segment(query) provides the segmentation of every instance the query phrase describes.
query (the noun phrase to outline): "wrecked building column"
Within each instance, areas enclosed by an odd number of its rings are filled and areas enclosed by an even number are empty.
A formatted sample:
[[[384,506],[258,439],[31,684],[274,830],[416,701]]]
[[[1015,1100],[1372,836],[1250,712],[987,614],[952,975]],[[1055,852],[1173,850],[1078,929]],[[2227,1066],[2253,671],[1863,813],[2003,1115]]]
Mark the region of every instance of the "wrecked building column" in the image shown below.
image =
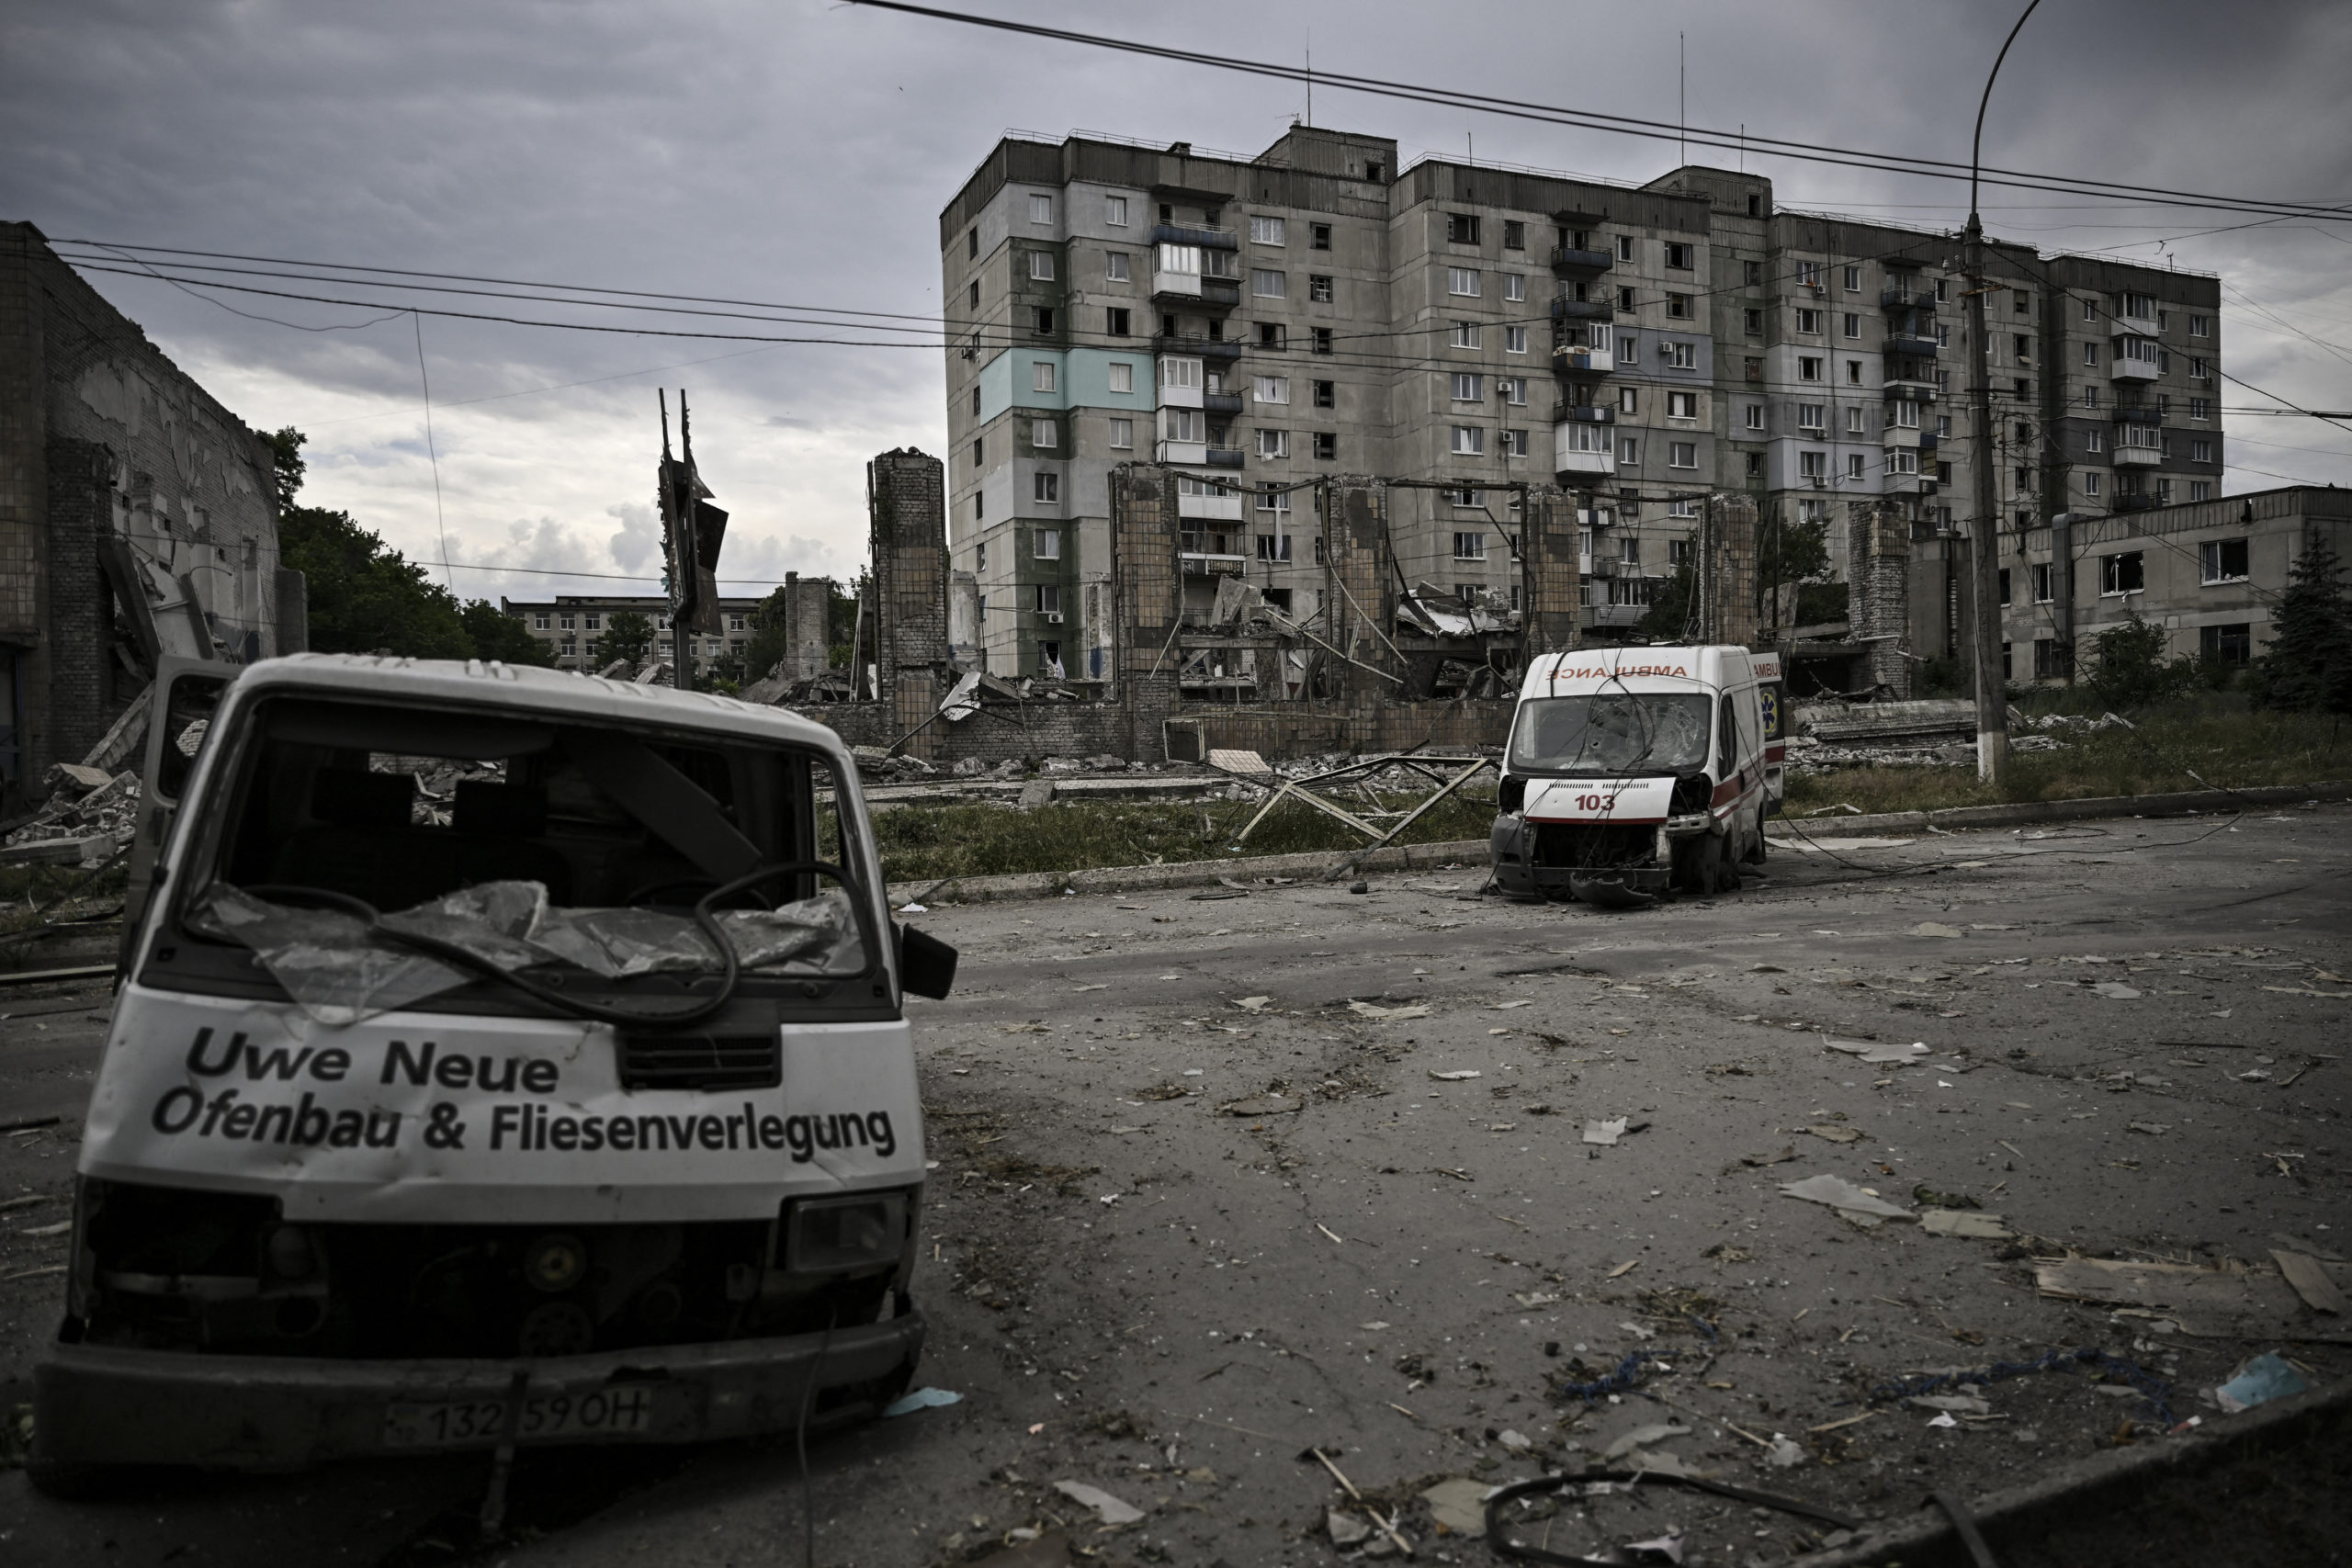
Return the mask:
[[[1340,683],[1351,706],[1363,706],[1403,693],[1401,663],[1393,648],[1396,570],[1393,561],[1388,513],[1390,491],[1375,479],[1334,480],[1324,489],[1327,623],[1334,629],[1329,641],[1351,662],[1339,667]]]
[[[1907,645],[1909,638],[1909,527],[1899,505],[1882,501],[1849,502],[1848,533],[1849,636],[1860,653],[1857,668],[1871,686],[1886,688],[1897,699],[1908,699],[1911,686]]]
[[[1116,610],[1107,670],[1125,716],[1131,760],[1159,756],[1165,744],[1160,727],[1177,700],[1182,595],[1179,559],[1178,514],[1173,471],[1155,466],[1122,465],[1110,477],[1112,549],[1110,592]]]
[[[1757,506],[1753,498],[1742,492],[1719,492],[1707,499],[1701,532],[1698,573],[1701,637],[1704,642],[1748,646],[1758,636],[1757,592]]]
[[[944,514],[944,473],[941,461],[910,447],[882,454],[869,464],[872,569],[875,586],[874,661],[876,667],[877,697],[889,714],[896,735],[914,730],[933,716],[944,693],[939,679],[948,656],[946,594],[948,564]],[[928,758],[935,744],[927,730],[907,740],[907,752]]]
[[[1579,510],[1577,494],[1532,486],[1525,504],[1520,547],[1522,584],[1522,663],[1541,655],[1568,650],[1578,645],[1581,619],[1580,533],[1583,514]]]
[[[797,572],[787,571],[783,598],[785,652],[775,674],[791,682],[808,680],[824,671],[829,666],[830,584],[823,579],[801,580]]]

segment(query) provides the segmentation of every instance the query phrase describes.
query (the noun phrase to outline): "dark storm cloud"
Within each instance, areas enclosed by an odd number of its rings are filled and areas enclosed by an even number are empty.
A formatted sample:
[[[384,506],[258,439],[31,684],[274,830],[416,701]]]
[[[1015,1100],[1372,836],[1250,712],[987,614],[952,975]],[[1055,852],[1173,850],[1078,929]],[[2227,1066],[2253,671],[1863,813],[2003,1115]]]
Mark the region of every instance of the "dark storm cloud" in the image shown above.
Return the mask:
[[[1006,126],[1059,134],[1072,126],[1256,152],[1304,107],[1298,87],[820,3],[356,6],[18,0],[0,25],[0,211],[69,236],[926,315],[937,309],[937,213]],[[850,570],[862,550],[863,459],[884,446],[943,446],[940,352],[605,336],[424,318],[448,532],[479,561],[645,570],[655,385],[693,388],[698,452],[737,519],[740,570]],[[1842,147],[1964,158],[1978,91],[2013,5],[1465,4],[1442,8],[1363,1],[1256,8],[1218,36],[1260,56],[1347,70],[1672,120],[1677,113],[1676,31],[1688,34],[1690,120]],[[2352,47],[2352,6],[2052,0],[2030,21],[1994,94],[1984,152],[1996,164],[2256,197],[2352,201],[2352,155],[2339,80]],[[256,322],[152,280],[93,279],[254,424],[299,423],[313,434],[314,498],[350,507],[418,554],[435,527],[414,326],[346,308],[229,295],[233,309],[327,332]],[[2322,337],[2352,344],[2346,225],[2285,223],[2189,238],[2248,218],[2113,206],[1988,187],[1989,226],[2029,243],[2222,270],[2233,287]],[[1317,89],[1317,119],[1394,134],[1409,153],[1428,149],[1638,181],[1672,166],[1675,146]],[[1788,204],[1956,227],[1965,187],[1754,156]],[[2340,399],[2346,361],[2254,315],[2234,294],[2224,315],[2229,370],[2292,397]],[[2239,422],[2245,465],[2316,479],[2352,479],[2346,437],[2305,421]],[[1197,45],[1204,36],[1155,6],[973,1],[1008,16]],[[569,307],[478,301],[459,307],[550,319],[595,319]]]

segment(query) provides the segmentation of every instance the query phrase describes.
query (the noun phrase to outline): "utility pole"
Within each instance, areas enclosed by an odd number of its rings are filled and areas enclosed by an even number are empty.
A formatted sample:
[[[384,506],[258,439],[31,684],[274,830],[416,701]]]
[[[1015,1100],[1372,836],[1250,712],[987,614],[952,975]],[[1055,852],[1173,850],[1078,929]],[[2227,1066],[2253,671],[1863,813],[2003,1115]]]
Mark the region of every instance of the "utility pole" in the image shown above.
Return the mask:
[[[1984,300],[1986,290],[1984,241],[1977,197],[1983,122],[1994,80],[2016,37],[2041,0],[2030,0],[2001,47],[1982,95],[1972,146],[1971,209],[1963,235],[1966,280],[1965,339],[1971,405],[1971,473],[1974,500],[1968,541],[1973,592],[1973,654],[1979,777],[1983,782],[1999,783],[2007,761],[2006,679],[2002,649],[2002,605],[1998,584],[1998,513],[1993,458],[1989,352]]]

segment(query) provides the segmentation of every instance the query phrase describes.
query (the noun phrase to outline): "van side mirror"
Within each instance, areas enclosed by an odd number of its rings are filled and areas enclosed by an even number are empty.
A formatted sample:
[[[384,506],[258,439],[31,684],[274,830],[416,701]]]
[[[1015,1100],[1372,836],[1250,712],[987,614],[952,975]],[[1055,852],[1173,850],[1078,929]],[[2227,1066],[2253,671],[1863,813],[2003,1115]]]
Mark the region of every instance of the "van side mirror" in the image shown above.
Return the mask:
[[[899,966],[902,987],[909,992],[935,999],[944,999],[951,992],[959,957],[956,948],[910,927],[899,927]]]

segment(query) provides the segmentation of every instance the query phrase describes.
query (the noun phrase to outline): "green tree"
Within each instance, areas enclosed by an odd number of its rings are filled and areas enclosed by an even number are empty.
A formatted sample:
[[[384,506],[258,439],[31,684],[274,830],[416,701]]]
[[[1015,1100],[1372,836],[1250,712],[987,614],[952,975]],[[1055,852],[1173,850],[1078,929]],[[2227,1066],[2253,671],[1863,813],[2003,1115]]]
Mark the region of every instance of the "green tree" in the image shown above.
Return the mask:
[[[289,424],[265,437],[273,450],[275,493],[277,506],[282,511],[292,507],[303,482],[307,465],[300,451],[307,442],[307,436]]]
[[[552,666],[555,658],[549,644],[532,635],[520,619],[506,613],[484,598],[468,602],[459,612],[460,622],[472,645],[472,656],[486,660],[498,660],[512,665]]]
[[[2256,704],[2282,710],[2352,713],[2352,605],[2342,581],[2343,568],[2335,551],[2314,528],[2290,574],[2290,585],[2273,613],[2270,648],[2254,665]]]
[[[606,617],[600,641],[599,654],[602,660],[627,660],[634,666],[643,665],[653,645],[654,626],[644,615],[632,611],[621,611]]]
[[[2163,626],[2145,620],[2133,606],[2127,621],[2099,632],[2093,639],[2088,683],[2100,699],[2113,709],[2142,706],[2178,697],[2192,688],[2199,678],[2197,661],[2189,657],[2165,659],[2166,635]]]

